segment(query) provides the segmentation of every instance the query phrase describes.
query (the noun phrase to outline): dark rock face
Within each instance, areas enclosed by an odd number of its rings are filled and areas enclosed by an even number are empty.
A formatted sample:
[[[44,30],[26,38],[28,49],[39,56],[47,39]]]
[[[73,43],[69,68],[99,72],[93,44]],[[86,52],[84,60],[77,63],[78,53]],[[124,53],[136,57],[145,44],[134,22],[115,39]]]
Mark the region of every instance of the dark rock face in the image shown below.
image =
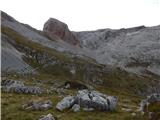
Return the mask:
[[[79,42],[72,32],[68,29],[68,26],[64,23],[59,21],[59,20],[52,18],[50,18],[44,25],[44,26],[43,30],[46,35],[51,39],[55,40],[55,38],[60,38],[56,40],[62,40],[69,43],[70,44],[77,46],[79,46]]]
[[[75,81],[66,81],[64,86],[66,87],[64,88],[76,89],[80,89],[78,90],[84,89],[88,89],[86,85],[79,83]]]
[[[11,22],[15,22],[16,20],[7,14],[5,12],[1,11],[1,19],[2,21],[6,19]]]

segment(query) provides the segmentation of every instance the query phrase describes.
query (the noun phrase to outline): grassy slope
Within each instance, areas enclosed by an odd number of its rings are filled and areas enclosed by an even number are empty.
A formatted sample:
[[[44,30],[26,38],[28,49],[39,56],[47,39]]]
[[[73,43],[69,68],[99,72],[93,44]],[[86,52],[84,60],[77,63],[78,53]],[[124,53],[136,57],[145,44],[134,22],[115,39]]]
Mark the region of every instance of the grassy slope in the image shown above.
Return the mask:
[[[131,113],[136,111],[139,101],[143,98],[130,94],[124,94],[123,92],[119,91],[118,93],[113,91],[111,91],[101,87],[102,88],[98,88],[98,90],[106,94],[112,95],[116,95],[118,97],[119,101],[118,106],[116,110],[112,112],[96,112],[98,111],[90,112],[86,112],[80,111],[82,112],[75,113],[70,110],[67,110],[63,112],[60,112],[55,109],[55,107],[58,102],[58,101],[62,99],[62,97],[59,97],[56,93],[51,95],[28,95],[12,93],[2,93],[2,118],[5,120],[33,120],[38,119],[41,115],[45,115],[46,114],[51,113],[60,120],[108,120],[131,120],[132,118]],[[45,100],[50,99],[53,103],[53,109],[45,111],[26,111],[21,109],[23,103],[25,103],[30,100],[34,100],[37,99],[43,99]],[[17,80],[21,80],[25,81],[26,84],[34,84],[33,81],[39,80],[40,80],[45,83],[43,83],[43,84],[49,87],[53,81],[57,81],[55,79],[53,80],[54,76],[47,78],[47,76],[44,77],[44,76],[41,75],[24,77],[20,76],[16,75],[18,76],[13,75],[15,76],[9,76],[8,78]],[[132,112],[127,112],[120,109],[126,104],[131,108],[132,108]],[[69,94],[73,94],[77,91],[73,89],[69,90],[66,90],[66,93]],[[58,84],[63,84],[65,81],[66,80],[62,80],[58,82],[60,83]],[[126,99],[130,101],[127,103],[124,102]],[[45,77],[48,81],[44,81]],[[138,120],[138,119],[139,118],[135,119]]]

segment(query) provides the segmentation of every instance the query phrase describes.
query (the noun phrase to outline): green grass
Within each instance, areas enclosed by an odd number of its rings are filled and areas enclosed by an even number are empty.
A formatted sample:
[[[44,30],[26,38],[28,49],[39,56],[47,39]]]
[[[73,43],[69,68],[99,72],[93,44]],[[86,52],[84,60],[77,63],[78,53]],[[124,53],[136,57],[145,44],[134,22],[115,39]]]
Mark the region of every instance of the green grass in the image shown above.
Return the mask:
[[[38,96],[34,95],[27,95],[11,93],[2,93],[2,119],[7,120],[33,120],[38,119],[41,115],[45,115],[46,114],[51,113],[60,120],[99,120],[125,120],[125,118],[131,117],[130,113],[128,113],[124,111],[121,110],[121,106],[118,106],[115,112],[102,112],[98,111],[88,112],[80,111],[82,112],[75,113],[70,110],[67,110],[63,112],[60,112],[55,109],[55,107],[59,100],[63,99],[61,98],[60,98],[56,95],[42,95]],[[53,102],[53,106],[55,106],[51,109],[46,111],[32,111],[22,110],[21,108],[22,104],[28,101],[32,100],[41,99],[45,99],[43,100],[49,99]]]
[[[50,113],[52,114],[60,120],[143,120],[137,118],[142,118],[142,116],[136,116],[137,119],[131,116],[131,112],[127,112],[122,110],[121,108],[126,104],[131,108],[134,109],[131,111],[137,113],[136,111],[139,103],[142,98],[142,97],[131,94],[126,92],[120,91],[115,91],[111,89],[106,88],[102,86],[95,86],[95,90],[96,89],[101,92],[108,95],[113,95],[118,97],[118,105],[115,111],[111,112],[102,112],[98,111],[88,112],[83,111],[75,113],[70,110],[65,110],[64,112],[60,112],[55,109],[56,104],[64,97],[59,97],[58,94],[48,94],[50,95],[45,94],[39,95],[21,94],[11,93],[2,93],[2,103],[1,101],[2,107],[2,119],[7,120],[33,120],[37,119],[42,115],[44,115]],[[34,84],[35,81],[38,80],[42,81],[45,88],[52,86],[52,83],[56,82],[60,84],[62,84],[67,80],[63,79],[59,79],[55,76],[50,76],[52,75],[47,76],[45,73],[44,75],[40,74],[42,75],[26,76],[15,75],[11,75],[7,78],[18,80],[21,80],[25,82],[25,84]],[[26,103],[27,101],[34,100],[40,100],[38,99],[45,100],[51,100],[53,103],[53,108],[49,110],[45,111],[32,111],[22,110],[22,104]],[[66,93],[71,95],[76,94],[77,90],[72,89],[70,90],[66,90]],[[126,103],[124,101],[125,99],[130,100]]]

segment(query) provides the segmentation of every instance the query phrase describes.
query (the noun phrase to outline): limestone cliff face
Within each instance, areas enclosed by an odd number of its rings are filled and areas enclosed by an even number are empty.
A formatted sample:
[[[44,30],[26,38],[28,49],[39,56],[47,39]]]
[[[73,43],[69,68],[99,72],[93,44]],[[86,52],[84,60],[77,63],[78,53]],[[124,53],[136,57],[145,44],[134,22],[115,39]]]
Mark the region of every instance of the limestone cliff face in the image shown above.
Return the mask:
[[[81,45],[83,49],[90,50],[95,54],[94,58],[99,62],[103,64],[108,64],[121,67],[122,68],[126,70],[131,72],[144,74],[147,73],[153,73],[159,75],[160,75],[160,26],[149,27],[139,26],[139,27],[124,29],[119,29],[115,30],[111,29],[104,29],[100,30],[92,31],[81,32],[75,33],[80,42],[80,46]]]
[[[60,41],[61,40],[73,45],[78,46],[79,46],[79,42],[76,37],[69,29],[67,25],[67,24],[64,23],[56,19],[52,18],[50,18],[44,25],[43,31],[50,39],[54,40],[56,36],[57,39],[55,39]]]
[[[127,71],[132,72],[138,74],[153,74],[160,75],[160,26],[148,27],[143,26],[133,27],[135,28],[119,29],[114,30],[112,29],[104,29],[93,31],[71,32],[68,28],[67,24],[63,23],[56,19],[52,18],[50,18],[44,25],[43,31],[50,39],[60,41],[65,41],[65,42],[75,46],[81,46],[82,49],[79,51],[83,51],[83,55],[87,56],[94,59],[98,62],[102,64],[104,64],[121,67]],[[90,53],[88,54],[85,53]]]
[[[146,74],[153,74],[160,75],[160,26],[148,27],[141,26],[139,27],[124,29],[119,29],[115,30],[111,29],[104,29],[93,31],[72,32],[68,28],[67,24],[63,23],[58,20],[51,18],[47,21],[44,25],[43,31],[39,31],[20,23],[13,18],[6,14],[7,13],[2,12],[1,16],[2,20],[2,28],[7,27],[12,29],[29,40],[37,43],[49,48],[54,49],[60,52],[65,52],[71,54],[74,56],[80,56],[84,58],[87,57],[95,60],[101,64],[115,66],[130,72],[143,75]],[[75,47],[80,46],[82,47]]]

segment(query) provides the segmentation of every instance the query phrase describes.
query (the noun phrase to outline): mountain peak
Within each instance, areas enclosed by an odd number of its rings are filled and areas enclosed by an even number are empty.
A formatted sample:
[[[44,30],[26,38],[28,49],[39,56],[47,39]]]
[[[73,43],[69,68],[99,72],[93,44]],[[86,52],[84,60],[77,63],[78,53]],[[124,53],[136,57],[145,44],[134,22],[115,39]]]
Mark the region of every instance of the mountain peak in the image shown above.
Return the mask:
[[[44,25],[43,30],[46,35],[51,39],[54,39],[56,37],[60,38],[57,40],[61,40],[73,45],[78,46],[79,46],[79,42],[75,35],[69,30],[68,25],[54,18],[49,18]]]

